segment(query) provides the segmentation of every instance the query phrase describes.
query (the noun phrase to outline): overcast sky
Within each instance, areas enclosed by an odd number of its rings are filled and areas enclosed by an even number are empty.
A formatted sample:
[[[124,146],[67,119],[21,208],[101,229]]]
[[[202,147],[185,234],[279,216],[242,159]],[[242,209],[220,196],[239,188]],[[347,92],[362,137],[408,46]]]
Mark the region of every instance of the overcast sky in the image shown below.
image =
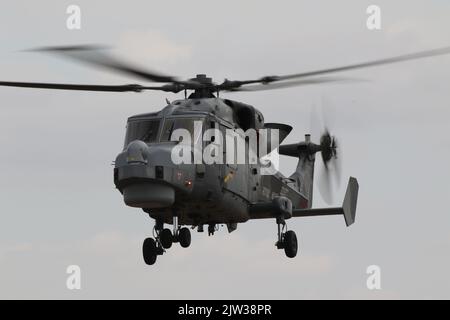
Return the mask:
[[[140,93],[92,93],[0,88],[0,147],[0,298],[264,298],[273,299],[325,298],[450,298],[450,215],[448,203],[450,196],[450,164],[449,108],[450,56],[446,56],[341,74],[369,80],[361,83],[331,84],[254,93],[233,93],[226,96],[253,105],[264,113],[266,121],[287,123],[295,127],[286,142],[299,142],[310,129],[310,108],[325,95],[331,130],[341,139],[343,150],[343,181],[335,196],[336,206],[342,201],[348,176],[358,177],[360,189],[356,223],[347,229],[342,217],[325,217],[290,220],[288,225],[300,238],[300,253],[294,260],[275,248],[276,225],[274,220],[247,222],[230,235],[224,228],[213,237],[194,232],[191,246],[188,250],[176,245],[151,268],[143,263],[141,249],[143,239],[152,234],[153,221],[140,210],[126,207],[119,192],[114,188],[111,162],[122,149],[126,118],[134,114],[158,110],[165,106],[165,98],[175,99],[183,96],[156,92]],[[114,46],[116,54],[153,69],[187,78],[204,72],[218,81],[306,71],[435,48],[450,45],[450,2],[442,0],[347,1],[129,1],[113,3],[109,1],[20,1],[5,2],[0,11],[0,80],[126,84],[138,81],[41,54],[21,51],[35,46],[98,43]],[[82,273],[82,290],[72,292],[66,288],[66,267],[73,264],[80,265]],[[380,5],[382,24],[379,32],[366,29],[366,8],[372,4]],[[366,267],[377,264],[381,269],[381,290],[371,291],[366,288]],[[82,14],[81,30],[68,30],[66,8],[72,4],[80,5]],[[282,158],[280,171],[289,175],[295,168],[295,160]],[[313,206],[325,206],[317,192]]]

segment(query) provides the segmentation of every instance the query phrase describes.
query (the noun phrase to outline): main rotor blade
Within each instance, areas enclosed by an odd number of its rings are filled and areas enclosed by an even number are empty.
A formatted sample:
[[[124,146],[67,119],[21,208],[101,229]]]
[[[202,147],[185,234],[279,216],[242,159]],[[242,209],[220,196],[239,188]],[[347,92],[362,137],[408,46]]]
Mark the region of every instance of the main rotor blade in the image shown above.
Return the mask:
[[[117,72],[118,72],[148,81],[158,82],[186,83],[174,77],[151,71],[142,69],[142,68],[134,66],[118,59],[104,52],[105,47],[90,45],[81,45],[79,46],[44,47],[33,49],[30,51],[47,52],[57,54],[77,60],[81,62],[97,66]]]
[[[275,89],[307,84],[322,83],[319,81],[315,82],[312,80],[304,81],[288,81],[285,80],[290,80],[310,77],[340,72],[384,65],[413,60],[441,55],[450,54],[450,47],[447,47],[438,49],[409,54],[383,59],[366,62],[339,67],[316,70],[307,72],[288,75],[276,76],[266,76],[258,79],[248,80],[225,80],[222,84],[217,87],[221,90],[236,91],[254,91],[270,89]],[[279,85],[274,85],[277,81],[287,81]],[[247,89],[240,89],[252,84],[262,84],[260,85],[248,86]],[[330,82],[330,80],[326,80],[322,82]]]
[[[323,78],[310,79],[306,79],[293,81],[279,82],[263,84],[251,85],[243,85],[239,87],[230,89],[227,91],[260,91],[277,89],[286,88],[297,86],[309,85],[326,83],[331,82],[357,81],[359,79],[353,79],[333,77],[321,77]]]
[[[450,54],[450,46],[442,48],[403,55],[377,60],[370,61],[361,63],[355,64],[339,67],[318,70],[295,74],[290,75],[278,76],[274,76],[275,81],[284,80],[314,76],[327,74],[345,71],[365,68],[384,65],[413,60],[430,57],[442,55]]]
[[[117,85],[97,85],[75,84],[48,83],[24,82],[10,82],[0,81],[0,86],[18,87],[27,88],[51,89],[68,90],[88,91],[113,92],[140,92],[143,90],[154,90],[169,91],[162,87],[145,87],[137,84]]]

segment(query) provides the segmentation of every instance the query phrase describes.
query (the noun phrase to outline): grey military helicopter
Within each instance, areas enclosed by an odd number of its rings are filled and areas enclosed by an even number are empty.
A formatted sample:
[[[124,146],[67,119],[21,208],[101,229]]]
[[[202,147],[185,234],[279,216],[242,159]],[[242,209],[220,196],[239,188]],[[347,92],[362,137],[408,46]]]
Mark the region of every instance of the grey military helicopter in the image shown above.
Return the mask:
[[[140,92],[150,90],[174,93],[184,92],[184,98],[170,102],[160,111],[128,117],[124,148],[114,162],[114,184],[123,196],[125,204],[132,207],[140,208],[155,220],[154,237],[145,239],[142,250],[145,263],[151,265],[177,241],[184,249],[191,245],[190,227],[201,232],[207,225],[209,235],[213,235],[220,225],[226,225],[229,232],[235,231],[238,224],[257,219],[274,219],[277,225],[277,236],[276,247],[283,250],[288,258],[297,256],[298,244],[296,233],[287,229],[286,220],[296,217],[343,215],[347,226],[354,224],[359,186],[356,178],[350,176],[342,207],[312,208],[315,155],[320,152],[328,182],[330,175],[340,173],[330,169],[337,158],[338,141],[325,129],[319,141],[313,142],[309,134],[305,135],[304,141],[286,145],[281,144],[292,129],[291,125],[265,122],[263,115],[255,106],[219,97],[221,92],[256,91],[307,85],[313,85],[346,80],[342,78],[322,76],[341,72],[446,54],[450,53],[450,47],[339,67],[281,76],[267,76],[250,80],[226,80],[221,83],[216,83],[206,76],[201,74],[189,80],[181,80],[175,77],[141,69],[117,59],[96,46],[43,47],[37,50],[62,55],[86,63],[147,81],[164,84],[156,86],[134,84],[118,85],[102,85],[14,82],[0,81],[0,86],[47,89],[118,92]],[[299,159],[294,173],[287,177],[278,172],[270,175],[262,175],[261,171],[267,164],[259,160],[255,163],[174,164],[170,153],[181,141],[173,141],[171,136],[175,128],[182,128],[193,134],[194,122],[201,123],[201,134],[210,127],[226,134],[226,130],[238,133],[254,128],[258,140],[261,129],[278,130],[279,141],[266,141],[268,148],[264,154],[256,150],[258,159],[277,148],[279,154]],[[203,147],[217,142],[214,136],[200,143]],[[172,231],[164,225],[173,225]]]

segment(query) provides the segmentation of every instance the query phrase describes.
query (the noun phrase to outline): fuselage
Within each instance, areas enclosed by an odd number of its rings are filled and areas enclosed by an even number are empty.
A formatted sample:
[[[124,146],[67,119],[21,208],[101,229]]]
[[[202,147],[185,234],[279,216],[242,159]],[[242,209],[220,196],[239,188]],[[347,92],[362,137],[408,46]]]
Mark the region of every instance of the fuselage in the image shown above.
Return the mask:
[[[261,113],[251,106],[237,102],[215,98],[203,98],[201,99],[187,99],[174,101],[158,112],[133,116],[128,119],[124,149],[116,158],[114,173],[114,182],[123,195],[126,204],[133,207],[141,208],[155,219],[160,219],[166,223],[172,223],[173,214],[178,216],[179,223],[184,225],[229,224],[244,222],[252,218],[265,218],[264,212],[254,215],[249,212],[249,206],[254,203],[267,202],[279,195],[288,197],[296,208],[308,207],[308,201],[299,191],[297,183],[285,177],[278,172],[270,175],[261,175],[262,166],[260,161],[253,162],[225,161],[230,154],[226,140],[231,134],[242,135],[242,132],[254,129],[257,134],[259,130],[264,128],[264,119]],[[186,129],[191,135],[192,155],[188,155],[192,162],[187,163],[175,163],[173,157],[175,148],[179,148],[182,142],[172,140],[176,128]],[[214,149],[215,155],[220,151],[223,162],[211,164],[205,163],[204,154]],[[212,138],[204,133],[209,129],[221,131]],[[245,158],[249,161],[248,139],[243,138],[246,143]],[[232,154],[235,158],[239,157],[238,150]]]

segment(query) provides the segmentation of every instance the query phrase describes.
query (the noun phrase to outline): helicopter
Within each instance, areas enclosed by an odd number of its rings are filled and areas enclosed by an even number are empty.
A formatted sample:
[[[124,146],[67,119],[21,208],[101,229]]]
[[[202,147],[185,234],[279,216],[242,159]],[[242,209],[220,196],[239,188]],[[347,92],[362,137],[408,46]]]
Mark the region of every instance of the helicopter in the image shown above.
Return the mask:
[[[289,124],[265,122],[262,112],[255,107],[244,103],[221,97],[220,93],[260,91],[308,85],[316,85],[349,80],[341,77],[327,76],[335,73],[372,67],[435,56],[449,54],[450,47],[431,50],[349,65],[280,76],[268,76],[247,80],[225,80],[218,84],[204,74],[186,80],[137,67],[106,53],[103,47],[88,45],[77,46],[45,47],[32,50],[60,55],[84,63],[151,82],[160,84],[155,86],[137,84],[107,85],[0,81],[0,86],[47,89],[115,92],[141,92],[151,90],[177,94],[184,91],[184,98],[170,101],[161,110],[132,116],[128,118],[123,150],[117,156],[114,162],[113,181],[127,206],[141,209],[154,220],[153,237],[146,238],[143,243],[142,252],[145,264],[151,265],[177,242],[185,249],[191,245],[191,228],[202,233],[207,225],[209,235],[214,235],[220,225],[226,225],[228,232],[236,231],[238,224],[257,219],[273,219],[277,226],[276,249],[283,249],[287,258],[294,258],[298,251],[298,241],[295,231],[287,229],[287,221],[292,218],[337,215],[343,216],[347,227],[355,222],[359,185],[356,177],[349,177],[342,207],[312,208],[316,153],[320,154],[328,184],[331,174],[339,175],[338,169],[331,169],[338,159],[338,140],[325,128],[319,140],[314,142],[309,134],[305,134],[304,140],[291,144],[281,144],[293,129]],[[229,158],[229,140],[218,139],[231,134],[243,141],[243,149],[233,154],[255,155],[256,160],[239,163],[231,161],[221,162],[208,162],[202,159],[193,163],[175,163],[173,159],[174,150],[181,146],[193,146],[187,158],[195,157],[198,148],[215,150],[214,154]],[[264,174],[269,162],[263,159],[273,152],[297,159],[298,163],[294,172],[288,177],[277,170]],[[184,130],[195,144],[173,136],[176,130]],[[265,133],[275,132],[275,139],[268,138]],[[256,146],[250,143],[253,136]],[[250,138],[246,132],[254,132]]]

